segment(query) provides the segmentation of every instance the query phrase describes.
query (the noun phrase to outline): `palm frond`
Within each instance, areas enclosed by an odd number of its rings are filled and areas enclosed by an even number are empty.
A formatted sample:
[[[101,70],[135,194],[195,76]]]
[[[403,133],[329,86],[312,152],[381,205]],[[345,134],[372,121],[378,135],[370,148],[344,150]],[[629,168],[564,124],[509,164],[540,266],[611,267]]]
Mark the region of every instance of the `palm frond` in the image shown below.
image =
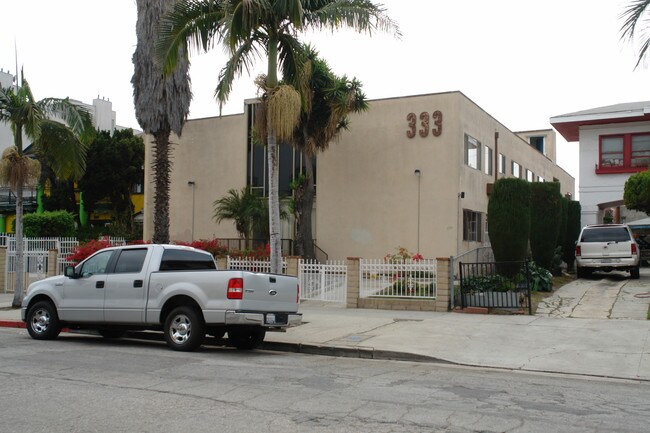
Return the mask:
[[[57,177],[66,180],[70,180],[79,181],[85,172],[86,164],[86,157],[89,145],[80,140],[73,134],[71,130],[64,125],[55,121],[47,120],[42,123],[42,133],[38,140],[34,141],[33,152],[34,154],[43,158],[48,164]]]
[[[214,94],[215,97],[219,103],[221,109],[223,105],[227,100],[230,93],[236,77],[241,75],[244,69],[250,74],[255,60],[261,56],[258,50],[259,41],[252,38],[240,45],[232,54],[226,64],[219,73],[219,82]]]
[[[45,98],[37,103],[45,114],[54,117],[59,117],[66,123],[71,131],[82,141],[88,145],[94,137],[96,132],[92,120],[90,112],[82,106],[74,103],[67,98],[63,99],[55,98]]]
[[[630,4],[626,7],[620,17],[624,21],[621,30],[621,38],[625,40],[633,41],[637,33],[637,27],[643,24],[644,26],[640,40],[641,45],[639,52],[638,59],[635,68],[639,65],[641,61],[645,56],[650,46],[650,35],[647,26],[650,21],[649,12],[650,0],[631,0]]]
[[[401,32],[397,23],[386,14],[386,9],[380,4],[375,4],[369,0],[332,0],[328,1],[318,1],[310,2],[310,8],[305,8],[303,21],[305,27],[317,28],[318,29],[327,28],[334,30],[345,27],[349,27],[357,31],[370,34],[379,31],[393,34],[398,38],[402,36]]]

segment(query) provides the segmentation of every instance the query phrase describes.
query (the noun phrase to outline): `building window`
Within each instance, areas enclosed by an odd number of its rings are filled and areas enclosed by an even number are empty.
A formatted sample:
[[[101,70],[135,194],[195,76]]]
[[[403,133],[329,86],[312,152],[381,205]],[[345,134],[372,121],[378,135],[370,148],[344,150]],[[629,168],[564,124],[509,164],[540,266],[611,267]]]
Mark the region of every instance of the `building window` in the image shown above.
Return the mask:
[[[596,169],[596,173],[619,173],[645,171],[650,165],[650,134],[622,134],[624,135],[606,136],[600,136],[599,153],[599,163]]]
[[[519,178],[521,177],[521,166],[513,160],[511,164],[511,172],[512,176]]]
[[[545,146],[545,137],[543,136],[532,136],[530,137],[529,138],[529,144],[538,151],[543,154],[544,154]]]
[[[533,182],[534,180],[534,174],[531,170],[527,169],[526,170],[526,180],[529,182]]]
[[[493,173],[493,153],[492,149],[486,146],[485,149],[484,171],[486,175],[492,175]]]
[[[544,178],[540,176],[537,176],[537,182],[543,182],[541,183],[545,182]]]
[[[503,154],[499,154],[498,161],[498,172],[502,174],[505,174],[506,172],[506,158]]]
[[[465,164],[472,168],[479,170],[481,169],[481,143],[477,140],[469,135],[465,134],[465,144],[464,148],[465,152]]]
[[[482,222],[481,213],[475,212],[470,210],[464,209],[463,212],[463,241],[469,241],[482,242]]]

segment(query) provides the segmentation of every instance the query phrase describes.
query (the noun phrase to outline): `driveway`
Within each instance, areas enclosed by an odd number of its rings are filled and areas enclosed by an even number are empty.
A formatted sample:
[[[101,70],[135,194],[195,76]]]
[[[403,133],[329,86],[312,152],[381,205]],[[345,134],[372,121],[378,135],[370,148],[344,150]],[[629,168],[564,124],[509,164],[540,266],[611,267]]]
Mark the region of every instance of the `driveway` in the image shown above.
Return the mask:
[[[647,315],[650,302],[650,268],[642,268],[640,279],[636,280],[629,279],[629,274],[625,272],[595,273],[590,278],[577,280],[560,288],[551,296],[541,301],[536,312],[537,316],[565,318],[614,319],[624,319],[647,320]]]

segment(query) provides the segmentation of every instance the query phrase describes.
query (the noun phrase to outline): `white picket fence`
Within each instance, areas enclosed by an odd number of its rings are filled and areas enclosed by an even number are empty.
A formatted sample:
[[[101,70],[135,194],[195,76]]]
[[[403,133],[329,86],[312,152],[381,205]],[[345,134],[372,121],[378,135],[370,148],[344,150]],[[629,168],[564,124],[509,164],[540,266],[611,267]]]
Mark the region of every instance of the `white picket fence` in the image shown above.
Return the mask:
[[[347,266],[345,261],[327,261],[324,265],[315,261],[306,261],[301,259],[299,262],[299,274],[300,298],[304,300],[316,300],[332,302],[345,302],[347,289]]]
[[[238,270],[243,270],[252,272],[269,273],[271,269],[270,260],[261,260],[243,257],[242,258],[238,258],[227,256],[227,269]],[[287,263],[286,258],[282,257],[282,273],[286,275]]]
[[[408,298],[425,299],[435,299],[436,295],[435,285],[436,269],[436,259],[407,260],[394,263],[390,263],[383,260],[374,260],[360,259],[360,297]]]

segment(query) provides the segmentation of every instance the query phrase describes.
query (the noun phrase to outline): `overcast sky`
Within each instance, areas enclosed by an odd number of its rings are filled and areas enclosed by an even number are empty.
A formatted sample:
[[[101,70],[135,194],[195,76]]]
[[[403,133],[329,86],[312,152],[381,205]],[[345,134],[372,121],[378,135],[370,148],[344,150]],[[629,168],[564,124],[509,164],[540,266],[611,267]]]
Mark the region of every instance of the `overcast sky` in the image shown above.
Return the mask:
[[[459,90],[512,131],[550,128],[549,117],[576,111],[624,102],[650,100],[649,72],[646,64],[634,70],[636,59],[633,46],[620,40],[620,13],[631,0],[474,0],[452,1],[412,0],[381,0],[391,17],[400,25],[403,35],[400,40],[381,33],[372,37],[344,31],[333,34],[326,32],[304,36],[304,41],[311,41],[337,74],[358,77],[369,99]],[[22,0],[3,3],[3,23],[0,27],[0,68],[16,73],[15,45],[18,53],[18,66],[23,67],[36,97],[68,97],[89,103],[98,96],[112,100],[118,124],[139,129],[134,112],[130,79],[133,73],[132,56],[136,43],[135,27],[136,9],[135,0]],[[193,55],[191,73],[193,97],[190,118],[214,116],[219,113],[213,94],[219,71],[227,58],[222,49],[218,47],[208,54]],[[241,76],[223,112],[227,114],[243,112],[243,99],[256,96],[252,78],[264,70],[265,61],[259,61],[253,77]],[[577,144],[565,142],[558,133],[558,163],[574,176],[578,177]]]

